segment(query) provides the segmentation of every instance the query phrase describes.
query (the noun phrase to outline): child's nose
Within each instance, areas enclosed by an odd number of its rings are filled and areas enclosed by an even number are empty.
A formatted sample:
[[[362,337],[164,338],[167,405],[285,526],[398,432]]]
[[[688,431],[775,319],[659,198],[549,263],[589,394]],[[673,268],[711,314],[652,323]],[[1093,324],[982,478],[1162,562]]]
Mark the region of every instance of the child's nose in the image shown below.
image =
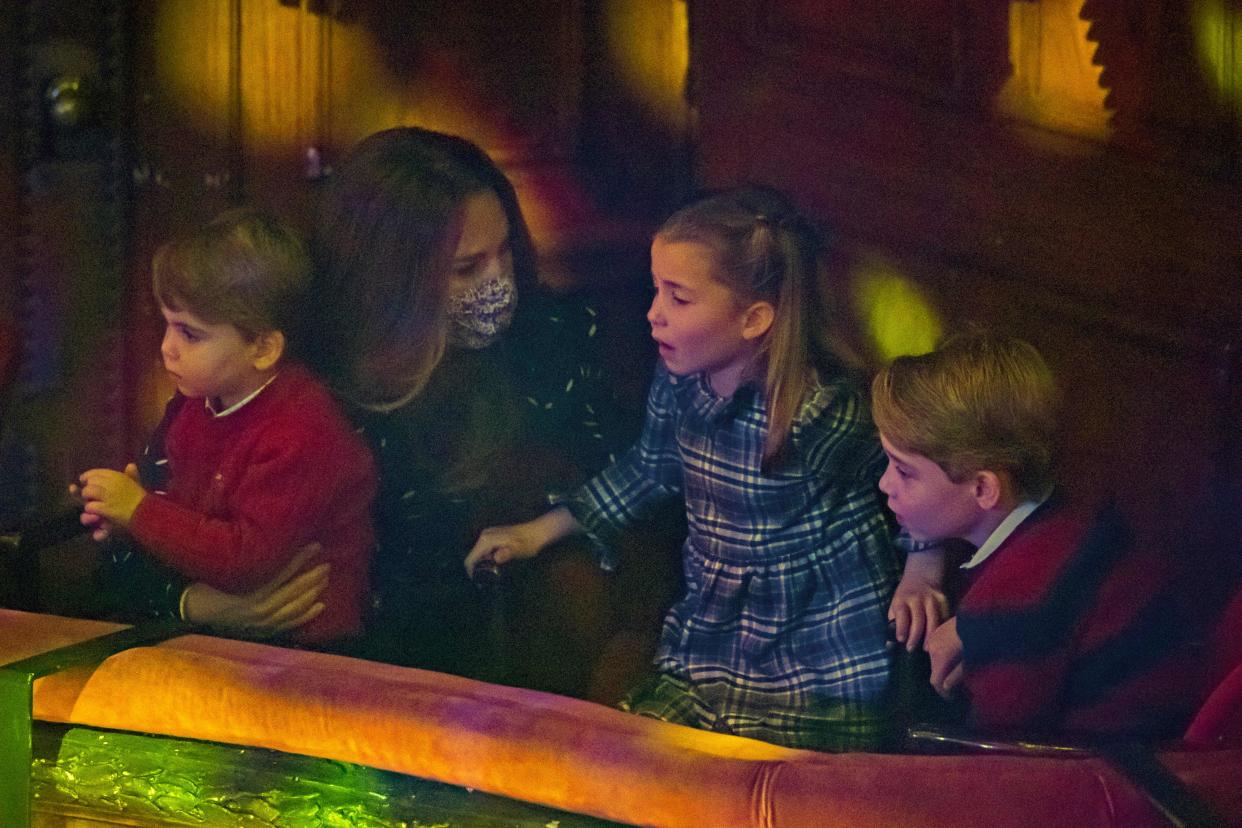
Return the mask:
[[[171,360],[175,358],[175,353],[171,339],[171,332],[166,332],[162,340],[160,349],[162,357],[166,360]]]
[[[646,316],[648,321],[653,327],[663,323],[663,317],[662,312],[659,307],[659,297],[657,293],[653,298]]]

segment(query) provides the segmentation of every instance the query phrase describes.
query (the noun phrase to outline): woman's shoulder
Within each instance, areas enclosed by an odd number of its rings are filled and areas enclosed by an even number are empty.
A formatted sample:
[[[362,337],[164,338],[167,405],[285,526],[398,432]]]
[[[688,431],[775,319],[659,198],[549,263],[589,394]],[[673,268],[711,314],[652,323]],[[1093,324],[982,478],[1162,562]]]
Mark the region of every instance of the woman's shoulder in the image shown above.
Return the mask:
[[[567,387],[570,392],[582,392],[598,383],[602,372],[598,313],[589,297],[581,293],[564,294],[543,288],[529,291],[519,298],[519,309],[511,329],[502,341],[497,353],[499,364],[520,387],[524,395],[543,400],[560,399]]]
[[[571,347],[580,347],[586,342],[597,338],[599,331],[598,303],[594,297],[583,291],[561,292],[539,286],[523,292],[518,301],[518,308],[508,340],[511,345],[529,348],[557,348],[562,354],[567,350],[566,343]]]

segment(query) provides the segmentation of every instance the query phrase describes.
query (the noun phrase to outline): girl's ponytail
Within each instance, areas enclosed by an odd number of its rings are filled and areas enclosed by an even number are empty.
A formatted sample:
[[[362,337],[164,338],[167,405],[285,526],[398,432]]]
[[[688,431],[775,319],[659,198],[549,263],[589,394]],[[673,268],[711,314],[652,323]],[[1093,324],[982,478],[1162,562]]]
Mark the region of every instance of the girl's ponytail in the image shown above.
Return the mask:
[[[692,241],[706,245],[716,254],[718,279],[744,302],[767,301],[775,310],[773,322],[758,353],[766,362],[764,384],[768,405],[768,431],[761,465],[766,472],[777,465],[786,446],[793,423],[808,392],[822,372],[834,375],[850,372],[859,364],[842,336],[827,294],[827,249],[822,231],[777,191],[769,187],[747,186],[710,196],[673,214],[658,233],[665,241]]]

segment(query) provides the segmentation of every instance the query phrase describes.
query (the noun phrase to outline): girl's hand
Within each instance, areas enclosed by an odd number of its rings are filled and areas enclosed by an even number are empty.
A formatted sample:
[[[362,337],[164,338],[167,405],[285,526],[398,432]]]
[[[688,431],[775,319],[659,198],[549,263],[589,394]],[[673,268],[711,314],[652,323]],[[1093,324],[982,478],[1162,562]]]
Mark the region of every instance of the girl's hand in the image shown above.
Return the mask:
[[[566,507],[557,507],[537,518],[525,523],[484,529],[476,542],[465,558],[464,563],[468,576],[473,577],[476,569],[484,560],[498,566],[513,560],[533,557],[545,546],[582,528]]]
[[[92,528],[92,538],[97,541],[103,541],[111,535],[113,527],[113,521],[107,518],[98,508],[92,509],[85,508],[92,502],[84,492],[86,484],[85,477],[95,472],[105,472],[111,475],[119,474],[110,470],[96,469],[84,473],[80,479],[82,485],[70,484],[68,488],[69,494],[83,503],[84,510],[80,517],[80,522],[85,526]],[[132,463],[126,465],[123,475],[133,481],[145,497],[145,492],[138,483],[139,477],[137,466]],[[137,505],[136,502],[129,512],[130,518]],[[128,517],[125,522],[122,526],[128,525]],[[141,495],[137,502],[141,502]]]
[[[931,684],[938,694],[947,699],[964,678],[963,655],[963,645],[956,631],[956,617],[953,617],[938,627],[928,638],[926,647],[931,663]]]
[[[894,622],[896,638],[911,652],[925,644],[925,640],[949,614],[948,600],[940,588],[943,578],[944,557],[943,550],[931,549],[908,554],[903,574],[889,607],[888,618]]]
[[[273,636],[301,626],[320,614],[325,606],[318,599],[328,585],[330,565],[325,563],[305,569],[322,550],[319,544],[311,543],[305,547],[268,583],[245,595],[234,595],[217,590],[201,582],[191,584],[182,596],[182,615],[188,622],[204,625],[229,634],[260,638]]]
[[[534,557],[543,546],[534,527],[534,521],[520,524],[485,528],[480,534],[476,542],[465,558],[464,563],[468,576],[473,578],[477,566],[491,564],[497,566],[513,560]]]

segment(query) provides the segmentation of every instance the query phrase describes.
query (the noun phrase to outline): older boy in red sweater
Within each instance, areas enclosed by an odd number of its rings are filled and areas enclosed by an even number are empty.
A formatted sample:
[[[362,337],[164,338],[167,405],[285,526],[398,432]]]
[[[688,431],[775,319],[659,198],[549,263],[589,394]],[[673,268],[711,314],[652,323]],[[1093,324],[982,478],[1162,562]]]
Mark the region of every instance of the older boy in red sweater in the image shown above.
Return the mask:
[[[360,632],[373,538],[371,507],[376,485],[372,459],[324,386],[303,367],[288,359],[286,332],[296,327],[296,316],[311,270],[302,239],[283,223],[257,210],[242,208],[226,212],[197,232],[163,246],[154,257],[154,291],[167,325],[161,349],[165,368],[178,385],[163,422],[168,479],[147,491],[132,470],[91,469],[81,474],[82,521],[102,535],[112,526],[126,529],[146,552],[186,577],[228,592],[245,592],[270,581],[308,542],[318,542],[331,569],[332,589],[324,593],[322,612],[292,634],[298,642],[319,645],[336,643]]]
[[[927,637],[934,686],[943,696],[964,689],[974,725],[986,731],[1096,738],[1162,737],[1180,732],[1194,706],[1197,672],[1177,631],[1159,560],[1136,549],[1114,509],[1086,510],[1067,502],[1054,490],[1053,451],[1059,400],[1050,370],[1031,344],[1012,338],[971,335],[952,338],[931,354],[895,360],[873,380],[873,413],[890,463],[879,484],[899,522],[915,540],[963,539],[976,548],[959,572],[964,586],[956,614]]]

